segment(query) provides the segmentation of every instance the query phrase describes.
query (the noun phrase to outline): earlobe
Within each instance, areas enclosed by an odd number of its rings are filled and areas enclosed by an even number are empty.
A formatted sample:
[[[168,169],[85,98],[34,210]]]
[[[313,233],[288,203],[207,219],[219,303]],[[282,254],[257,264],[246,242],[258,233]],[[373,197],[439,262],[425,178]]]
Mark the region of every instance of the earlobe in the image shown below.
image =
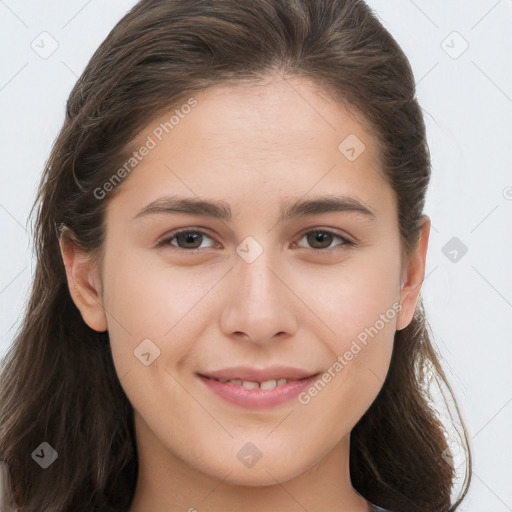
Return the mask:
[[[402,307],[397,317],[397,322],[396,329],[399,330],[403,329],[409,325],[414,315],[425,273],[426,259],[431,223],[430,219],[427,215],[423,215],[417,247],[408,260],[401,279],[400,302]]]
[[[107,321],[101,298],[101,281],[99,277],[98,270],[94,266],[92,257],[79,248],[69,230],[65,230],[60,237],[59,242],[61,254],[65,268],[69,291],[73,301],[80,312],[85,323],[91,328],[99,332],[103,332],[107,330]]]

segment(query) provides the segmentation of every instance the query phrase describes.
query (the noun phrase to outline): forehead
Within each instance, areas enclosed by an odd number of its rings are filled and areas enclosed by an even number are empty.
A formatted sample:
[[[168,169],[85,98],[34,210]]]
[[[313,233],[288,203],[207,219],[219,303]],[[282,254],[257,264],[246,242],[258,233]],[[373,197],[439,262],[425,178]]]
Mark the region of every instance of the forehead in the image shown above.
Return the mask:
[[[197,106],[189,113],[176,118],[177,125],[169,127],[169,113],[164,114],[145,128],[143,136],[160,126],[164,138],[172,133],[175,142],[197,147],[199,142],[204,150],[226,152],[232,157],[240,157],[260,151],[265,159],[281,157],[288,151],[290,157],[301,152],[322,150],[339,151],[338,145],[347,135],[356,135],[376,160],[373,137],[362,117],[353,110],[332,99],[312,82],[299,78],[284,78],[275,76],[264,81],[233,84],[218,84],[195,95]],[[175,113],[185,106],[177,106]]]
[[[329,192],[352,193],[370,205],[387,185],[380,169],[376,140],[362,119],[343,105],[330,98],[309,81],[275,77],[264,82],[216,85],[193,95],[194,103],[183,101],[148,124],[138,135],[134,147],[142,147],[151,139],[151,149],[128,177],[128,192],[136,190],[142,202],[149,202],[165,192],[233,200],[236,210],[236,199],[255,202],[269,198],[305,195],[311,190],[318,194]],[[193,108],[184,106],[194,104]]]

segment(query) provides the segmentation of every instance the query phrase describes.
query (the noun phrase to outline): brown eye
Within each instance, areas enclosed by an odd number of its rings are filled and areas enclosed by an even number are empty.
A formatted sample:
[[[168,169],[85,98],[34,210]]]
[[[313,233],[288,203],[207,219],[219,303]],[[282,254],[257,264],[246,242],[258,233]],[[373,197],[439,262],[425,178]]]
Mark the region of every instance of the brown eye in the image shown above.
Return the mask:
[[[200,247],[202,240],[202,235],[194,232],[186,232],[177,234],[175,237],[177,241],[177,245],[181,248],[190,249],[190,248],[194,249]],[[199,241],[199,246],[198,244]]]
[[[201,243],[206,239],[213,240],[207,234],[201,231],[189,230],[174,231],[167,237],[165,239],[158,243],[157,247],[171,246],[175,247],[179,250],[201,250]],[[209,245],[205,248],[214,246],[214,242]],[[172,243],[175,239],[176,243]]]
[[[308,234],[307,233],[306,237],[309,244],[314,248],[319,249],[328,248],[331,244],[333,239],[333,235],[329,233],[323,232],[312,232]]]
[[[345,246],[352,246],[355,244],[340,235],[326,230],[313,230],[303,235],[301,240],[306,239],[308,246],[312,249],[324,252]],[[342,242],[332,246],[332,245],[336,238]]]

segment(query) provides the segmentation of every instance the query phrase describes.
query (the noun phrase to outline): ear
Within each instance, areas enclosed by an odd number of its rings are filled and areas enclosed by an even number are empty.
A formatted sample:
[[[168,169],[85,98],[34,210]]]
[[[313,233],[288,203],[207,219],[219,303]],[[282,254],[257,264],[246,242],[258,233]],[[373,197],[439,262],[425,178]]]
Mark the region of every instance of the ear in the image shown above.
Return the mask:
[[[397,317],[397,324],[396,329],[400,330],[408,326],[412,320],[416,307],[425,273],[426,259],[431,223],[430,219],[427,215],[423,215],[422,222],[420,228],[419,239],[414,253],[407,259],[405,268],[403,269],[400,296],[400,303],[402,307]]]
[[[102,332],[107,330],[107,321],[101,298],[101,282],[98,270],[94,267],[92,257],[77,245],[72,234],[69,229],[65,228],[59,239],[60,249],[65,268],[69,290],[73,301],[80,311],[84,321],[91,329]]]

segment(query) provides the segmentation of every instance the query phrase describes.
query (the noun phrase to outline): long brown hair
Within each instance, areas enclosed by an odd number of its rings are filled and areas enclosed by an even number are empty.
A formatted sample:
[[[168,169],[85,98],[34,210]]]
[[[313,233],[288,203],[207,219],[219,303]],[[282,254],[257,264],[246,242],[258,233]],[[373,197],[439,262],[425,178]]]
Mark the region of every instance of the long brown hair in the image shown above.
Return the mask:
[[[276,72],[309,79],[337,100],[348,104],[369,123],[378,141],[384,174],[397,196],[402,247],[409,254],[415,248],[430,176],[430,160],[422,113],[415,96],[415,83],[409,62],[394,39],[362,0],[142,0],[123,17],[96,51],[67,99],[66,118],[46,163],[35,203],[34,241],[37,261],[33,285],[22,323],[2,364],[0,394],[0,454],[9,466],[14,499],[23,512],[127,511],[137,479],[137,460],[132,407],[115,373],[107,332],[99,333],[86,326],[70,295],[58,242],[62,227],[67,227],[80,247],[99,258],[104,243],[104,209],[123,183],[99,200],[96,193],[130,157],[135,136],[154,119],[182,104],[195,93],[215,84],[260,79]],[[468,437],[464,426],[459,440],[466,455],[464,484],[457,498],[451,497],[456,474],[449,453],[445,426],[429,398],[429,375],[444,386],[457,414],[449,420],[464,425],[434,347],[420,297],[412,323],[396,333],[390,370],[377,398],[351,432],[350,472],[354,488],[371,502],[391,510],[407,512],[454,511],[465,496],[471,477],[471,459]],[[30,456],[45,441],[59,453],[57,461],[44,470]]]

